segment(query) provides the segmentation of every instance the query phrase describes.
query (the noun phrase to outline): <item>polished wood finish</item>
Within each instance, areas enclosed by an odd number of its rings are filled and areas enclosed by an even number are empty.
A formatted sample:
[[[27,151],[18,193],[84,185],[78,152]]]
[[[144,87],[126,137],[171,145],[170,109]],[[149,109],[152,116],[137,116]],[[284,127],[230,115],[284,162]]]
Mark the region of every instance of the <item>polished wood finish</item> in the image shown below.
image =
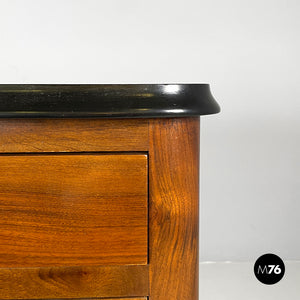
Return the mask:
[[[142,298],[138,297],[140,298],[105,298],[105,300],[147,300],[147,297],[140,297]],[[95,299],[83,299],[86,300],[98,300],[94,298]],[[97,298],[100,299],[102,298]]]
[[[148,294],[148,265],[144,266],[118,266],[96,267],[64,267],[42,268],[15,268],[11,269],[7,268],[0,268],[0,299],[57,299],[82,298],[109,297],[142,297]]]
[[[128,120],[66,119],[22,119],[0,120],[0,181],[0,299],[81,299],[118,298],[134,300],[196,300],[198,296],[198,229],[199,155],[199,117],[186,118],[164,118]],[[109,248],[105,242],[115,240],[115,247]],[[79,242],[78,250],[67,246]],[[42,248],[43,239],[48,241],[47,247]],[[96,240],[103,242],[100,248]],[[42,240],[38,240],[40,231]],[[53,267],[44,267],[50,263]],[[102,231],[106,228],[112,231]]]
[[[210,92],[210,86],[207,84],[180,84],[175,84],[0,84],[0,118],[15,118],[19,117],[26,118],[51,118],[55,117],[64,118],[78,118],[82,117],[89,118],[140,118],[163,117],[178,117],[210,114],[219,112],[220,108]]]
[[[92,298],[86,299],[86,298],[82,300],[96,300],[100,299],[107,300],[147,300],[147,297],[138,297],[140,298],[133,297],[135,298],[129,297],[131,298],[103,298],[105,299],[101,298],[96,298],[90,299]],[[75,300],[75,298],[71,298],[73,299],[67,299],[70,300]],[[76,300],[78,300],[77,298]]]
[[[135,298],[129,297],[131,298],[91,298],[79,299],[80,300],[97,300],[101,299],[106,300],[147,300],[147,297],[137,297],[139,298],[133,297]],[[78,300],[78,298],[77,299],[75,298],[68,298],[68,300]],[[49,300],[48,298],[47,300]],[[51,298],[50,300],[52,300]]]
[[[196,300],[198,296],[198,220],[199,152],[199,118],[180,118],[176,119],[153,119],[150,123],[149,180],[150,205],[149,224],[149,251],[150,283],[150,300]]]
[[[0,155],[0,267],[31,267],[54,266],[146,264],[147,260],[148,203],[147,194],[147,155],[143,154],[130,155],[126,154],[101,155],[97,154],[87,154],[83,155]]]
[[[108,299],[108,298],[104,300],[145,300],[147,299],[147,297],[143,297],[141,298],[110,298]],[[95,300],[94,298],[93,300]]]
[[[112,120],[100,119],[16,119],[12,120],[8,119],[0,119],[0,153],[29,152],[71,152],[114,151],[148,151],[148,120],[144,119],[114,119]]]
[[[105,298],[105,300],[147,300],[147,297],[140,297],[142,298],[138,297],[140,298]],[[98,300],[94,298],[95,299],[83,299],[86,300]],[[101,299],[100,297],[99,299]]]

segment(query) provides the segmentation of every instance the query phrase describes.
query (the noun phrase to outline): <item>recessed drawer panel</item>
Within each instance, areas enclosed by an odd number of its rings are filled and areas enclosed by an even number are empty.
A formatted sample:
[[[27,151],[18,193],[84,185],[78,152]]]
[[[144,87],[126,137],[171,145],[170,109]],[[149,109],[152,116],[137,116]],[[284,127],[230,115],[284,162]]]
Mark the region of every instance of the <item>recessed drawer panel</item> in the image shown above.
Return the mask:
[[[147,264],[147,197],[147,154],[72,154],[48,155],[0,155],[0,267],[32,267],[53,266]]]

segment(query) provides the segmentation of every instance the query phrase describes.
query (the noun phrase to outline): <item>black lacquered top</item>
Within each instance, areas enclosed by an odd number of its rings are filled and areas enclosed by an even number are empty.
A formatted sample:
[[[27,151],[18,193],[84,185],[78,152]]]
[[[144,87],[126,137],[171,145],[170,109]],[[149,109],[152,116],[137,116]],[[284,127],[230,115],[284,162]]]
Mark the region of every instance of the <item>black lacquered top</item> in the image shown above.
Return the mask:
[[[204,115],[218,113],[221,109],[210,92],[210,88],[208,84],[101,84],[91,85],[87,84],[81,85],[53,85],[45,84],[39,85],[25,84],[0,84],[0,117],[25,118],[39,117],[54,118],[89,117],[110,118],[140,118],[163,117],[178,117]]]

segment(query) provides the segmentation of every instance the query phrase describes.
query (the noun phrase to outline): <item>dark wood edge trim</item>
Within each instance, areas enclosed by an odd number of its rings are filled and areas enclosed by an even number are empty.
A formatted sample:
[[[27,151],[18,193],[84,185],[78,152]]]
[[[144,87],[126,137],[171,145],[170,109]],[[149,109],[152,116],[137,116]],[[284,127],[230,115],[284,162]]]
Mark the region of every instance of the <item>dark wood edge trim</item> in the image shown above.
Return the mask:
[[[203,115],[218,113],[221,109],[212,95],[208,84],[116,84],[108,85],[102,84],[94,85],[52,85],[12,84],[0,84],[0,118],[76,118],[80,117],[87,118],[136,118],[177,117]]]

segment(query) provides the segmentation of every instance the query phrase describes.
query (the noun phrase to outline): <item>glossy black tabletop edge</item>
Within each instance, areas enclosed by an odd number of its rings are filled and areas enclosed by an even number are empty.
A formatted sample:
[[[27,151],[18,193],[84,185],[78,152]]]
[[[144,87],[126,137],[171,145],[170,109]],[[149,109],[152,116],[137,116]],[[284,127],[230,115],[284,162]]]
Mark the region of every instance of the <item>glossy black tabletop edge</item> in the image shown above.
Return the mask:
[[[221,109],[211,93],[209,84],[82,84],[61,85],[41,84],[0,84],[0,118],[114,118],[141,118],[198,116],[218,113]]]

